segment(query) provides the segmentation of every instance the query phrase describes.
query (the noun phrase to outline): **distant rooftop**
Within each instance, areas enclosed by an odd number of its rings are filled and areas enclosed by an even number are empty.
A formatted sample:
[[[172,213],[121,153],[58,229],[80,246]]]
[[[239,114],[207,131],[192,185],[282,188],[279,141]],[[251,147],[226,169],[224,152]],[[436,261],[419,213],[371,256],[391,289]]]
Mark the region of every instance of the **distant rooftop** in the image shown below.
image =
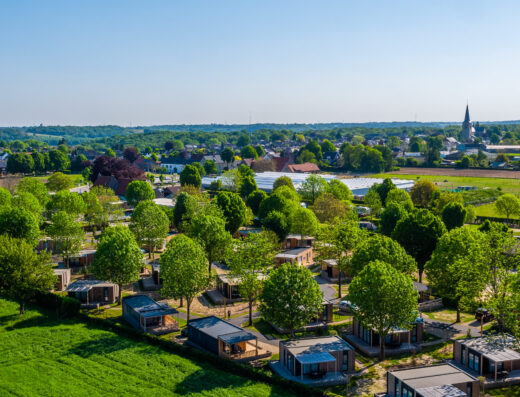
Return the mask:
[[[450,364],[443,364],[439,365],[435,365],[402,370],[388,371],[393,375],[411,387],[416,390],[428,388],[432,388],[440,386],[445,386],[475,381],[476,378]],[[436,396],[436,394],[430,394],[430,396]]]

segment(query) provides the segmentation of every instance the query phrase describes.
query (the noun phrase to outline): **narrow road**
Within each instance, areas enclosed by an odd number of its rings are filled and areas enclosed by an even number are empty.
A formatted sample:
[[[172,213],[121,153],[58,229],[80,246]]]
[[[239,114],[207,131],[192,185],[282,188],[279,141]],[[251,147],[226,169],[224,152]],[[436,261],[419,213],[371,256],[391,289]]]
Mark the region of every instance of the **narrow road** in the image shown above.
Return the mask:
[[[480,336],[480,324],[478,321],[474,321],[468,324],[454,323],[443,321],[431,319],[425,316],[423,316],[426,331],[434,335],[444,339],[452,339],[461,334],[466,335],[469,329],[472,336]]]
[[[334,285],[317,274],[314,278],[317,283],[319,284],[320,288],[323,293],[323,298],[328,301],[337,299],[337,293],[336,289],[331,285]]]

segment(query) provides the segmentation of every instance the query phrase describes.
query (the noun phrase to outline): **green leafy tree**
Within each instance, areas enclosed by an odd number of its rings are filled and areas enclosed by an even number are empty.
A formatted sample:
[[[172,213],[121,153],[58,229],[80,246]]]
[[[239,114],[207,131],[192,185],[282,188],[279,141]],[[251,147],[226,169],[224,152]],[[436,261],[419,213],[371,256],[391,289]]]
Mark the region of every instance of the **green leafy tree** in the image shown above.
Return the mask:
[[[250,234],[246,239],[236,240],[234,246],[233,252],[228,261],[230,266],[232,275],[240,279],[239,288],[239,292],[242,297],[248,300],[249,308],[249,325],[252,326],[253,303],[257,300],[262,284],[262,280],[260,276],[272,265],[276,249],[268,233],[263,232]]]
[[[468,205],[466,208],[466,214],[465,223],[473,223],[476,217],[476,210],[475,206],[471,205]]]
[[[346,217],[350,210],[349,205],[344,201],[338,199],[333,195],[329,193],[325,193],[318,197],[315,201],[311,208],[320,222],[332,222],[336,217],[341,219]]]
[[[410,195],[413,202],[415,206],[428,207],[435,193],[438,189],[434,184],[434,183],[429,180],[418,180],[414,185],[411,190]]]
[[[50,161],[48,169],[54,171],[65,171],[70,169],[70,161],[67,154],[60,150],[51,150],[47,153],[49,153],[49,161]]]
[[[35,151],[34,152],[30,154],[33,159],[34,167],[34,171],[37,173],[43,173],[45,170],[45,159],[44,155],[39,152]]]
[[[305,208],[300,207],[294,210],[290,217],[291,231],[296,234],[300,235],[302,239],[306,236],[315,236],[316,234],[319,222],[314,213],[310,210]]]
[[[426,274],[431,285],[442,297],[447,298],[454,302],[457,312],[456,322],[460,322],[461,304],[467,304],[477,298],[484,289],[488,280],[489,269],[485,257],[486,242],[482,232],[467,228],[457,228],[450,231],[440,238],[431,259],[426,265]]]
[[[86,211],[86,207],[84,202],[81,197],[78,193],[73,193],[67,190],[61,190],[52,196],[51,200],[47,204],[47,210],[51,215],[59,211],[64,211],[70,214],[77,216],[84,213]]]
[[[380,197],[380,199],[383,205],[386,205],[386,201],[388,194],[391,190],[393,190],[397,189],[397,188],[390,178],[385,178],[381,184],[376,185],[376,190]]]
[[[325,188],[325,192],[333,195],[336,199],[344,201],[350,201],[354,198],[352,193],[348,187],[342,182],[338,179],[331,179],[327,184]]]
[[[0,208],[2,207],[6,207],[10,206],[12,201],[12,197],[11,193],[7,189],[0,187]]]
[[[231,192],[221,191],[216,195],[215,200],[217,206],[221,209],[225,219],[226,225],[226,229],[229,233],[233,234],[245,223],[246,215],[246,208],[245,204],[238,194]]]
[[[115,226],[106,228],[98,244],[94,262],[91,268],[94,275],[99,279],[111,281],[119,286],[119,296],[118,303],[121,304],[122,300],[122,285],[137,281],[139,278],[140,270],[143,265],[143,255],[137,243],[133,234],[128,227],[122,226]]]
[[[247,145],[241,149],[241,156],[242,158],[251,159],[256,159],[258,158],[258,154],[254,147],[250,145]]]
[[[164,240],[168,235],[170,222],[166,214],[152,201],[141,201],[136,207],[132,214],[129,226],[135,237],[137,242],[140,246],[146,246],[150,257],[154,251],[154,247],[161,246]]]
[[[301,185],[298,193],[302,196],[303,200],[311,204],[312,205],[317,198],[326,190],[327,184],[325,179],[317,175],[313,174],[308,177]]]
[[[223,219],[219,217],[210,215],[200,214],[191,220],[189,228],[189,236],[198,242],[204,250],[208,261],[208,272],[210,275],[213,262],[225,259],[232,242],[232,237],[230,233],[225,230],[225,223]]]
[[[442,211],[442,219],[445,225],[448,230],[459,227],[463,226],[466,216],[466,210],[463,205],[459,203],[452,202],[447,204]]]
[[[74,186],[73,177],[69,175],[64,174],[61,172],[55,172],[49,177],[46,185],[48,190],[56,192],[63,190],[68,190]]]
[[[222,160],[227,163],[227,164],[229,167],[229,163],[233,162],[235,154],[232,148],[227,147],[222,150],[221,155]]]
[[[258,215],[260,205],[263,200],[268,197],[266,193],[262,190],[256,189],[255,191],[251,192],[247,198],[246,203],[247,206],[251,208],[253,214]]]
[[[23,239],[14,238],[7,235],[0,235],[0,295],[16,300],[19,304],[19,311],[20,315],[25,314],[25,302],[35,296],[36,293],[48,291],[52,288],[56,280],[56,276],[53,273],[52,268],[49,264],[50,259],[48,253],[38,254],[34,251],[34,246]]]
[[[372,218],[375,216],[379,215],[380,212],[382,208],[382,203],[379,195],[376,189],[370,188],[364,198],[364,204],[368,207],[370,208],[370,214]]]
[[[326,152],[336,152],[337,150],[330,140],[326,139],[322,141],[320,145],[323,153]]]
[[[419,282],[422,282],[422,276],[425,264],[430,259],[439,239],[447,231],[442,221],[428,210],[424,209],[416,209],[398,222],[391,236],[395,240],[404,247],[407,252],[416,260],[419,274]]]
[[[19,173],[27,174],[28,173],[32,173],[34,170],[34,161],[30,154],[24,153],[14,153],[8,156],[6,168],[7,172],[12,174]]]
[[[260,304],[259,308],[262,315],[266,320],[273,323],[282,328],[290,331],[291,338],[294,338],[295,331],[310,322],[317,314],[321,309],[323,295],[318,285],[309,269],[301,266],[295,266],[288,263],[284,263],[278,268],[270,272],[268,277],[264,282],[263,290],[260,295]]]
[[[180,180],[181,186],[190,185],[196,187],[196,188],[200,188],[202,179],[196,166],[190,165],[186,165],[186,166],[182,171],[180,175]]]
[[[59,211],[52,216],[52,222],[46,229],[48,236],[52,238],[62,255],[65,266],[68,268],[70,263],[70,258],[72,257],[80,251],[85,233],[82,227],[76,220],[74,216],[64,211]]]
[[[415,261],[411,256],[407,254],[404,248],[400,246],[397,242],[388,237],[381,235],[374,235],[360,242],[353,254],[351,263],[352,273],[354,276],[360,274],[369,263],[378,260],[390,264],[399,271],[410,276],[414,274],[417,270],[417,266]]]
[[[105,151],[105,155],[109,157],[114,157],[115,159],[116,155],[116,154],[114,150],[110,148]]]
[[[408,192],[402,189],[391,189],[388,193],[386,200],[386,206],[392,203],[396,203],[400,205],[408,212],[412,211],[414,209],[414,205],[410,196]]]
[[[408,213],[403,206],[395,202],[389,202],[386,207],[381,214],[380,225],[380,232],[387,236],[390,236],[394,229],[398,221],[405,217]]]
[[[205,173],[209,175],[216,174],[218,173],[218,168],[217,170],[216,162],[213,160],[208,160],[204,163],[204,167]]]
[[[178,299],[185,299],[187,306],[187,320],[189,323],[190,317],[190,309],[193,299],[206,288],[209,284],[206,268],[207,261],[202,247],[194,240],[184,235],[180,235],[170,240],[166,250],[160,259],[161,269],[161,276],[163,280],[163,286],[161,292],[163,296]]]
[[[248,176],[243,178],[240,185],[239,192],[242,197],[246,198],[252,193],[257,190],[257,185],[255,180],[253,176]]]
[[[380,338],[380,353],[379,357],[381,361],[385,359],[385,338],[393,328],[398,328],[410,330],[416,320],[418,305],[418,294],[415,289],[411,278],[387,263],[380,261],[372,261],[352,280],[349,289],[348,298],[353,306],[353,314],[362,325],[378,334]]]
[[[40,234],[38,222],[32,213],[26,209],[21,207],[4,207],[0,209],[0,235],[6,234],[14,238],[25,239],[28,243],[34,247],[38,243],[38,239]]]
[[[260,145],[256,145],[254,148],[257,153],[258,157],[263,157],[265,154],[265,152],[262,146]]]
[[[39,225],[43,223],[43,217],[42,213],[43,211],[43,207],[40,203],[35,196],[28,192],[21,192],[14,196],[11,203],[14,206],[20,207],[24,208],[33,214]]]
[[[290,231],[291,227],[290,223],[287,216],[283,213],[279,211],[273,210],[275,211],[270,211],[268,215],[264,218],[262,223],[264,228],[273,232],[276,234],[280,242],[285,240]]]
[[[196,167],[198,171],[200,176],[202,177],[206,175],[205,169],[200,162],[195,162],[191,165]]]
[[[237,142],[237,146],[241,148],[245,147],[251,143],[251,140],[249,136],[245,134],[243,134],[239,136]]]
[[[293,190],[295,190],[292,180],[287,176],[281,176],[274,181],[272,189],[273,192],[277,190],[276,189],[282,186],[287,186]]]
[[[502,215],[505,215],[508,220],[512,215],[516,215],[520,214],[520,201],[517,197],[512,194],[508,193],[500,196],[495,203],[495,207],[498,213]]]
[[[47,204],[50,199],[48,190],[43,182],[37,178],[29,177],[25,177],[18,183],[17,190],[19,193],[26,192],[30,193],[38,199],[39,203],[43,206]]]
[[[128,184],[125,196],[127,201],[132,207],[136,207],[140,201],[152,200],[155,199],[155,194],[152,187],[148,182],[144,181],[133,181]]]
[[[460,193],[452,192],[440,192],[439,190],[435,190],[431,205],[431,206],[437,215],[441,215],[443,210],[448,204],[453,203],[459,203],[463,205],[464,203],[462,195]]]

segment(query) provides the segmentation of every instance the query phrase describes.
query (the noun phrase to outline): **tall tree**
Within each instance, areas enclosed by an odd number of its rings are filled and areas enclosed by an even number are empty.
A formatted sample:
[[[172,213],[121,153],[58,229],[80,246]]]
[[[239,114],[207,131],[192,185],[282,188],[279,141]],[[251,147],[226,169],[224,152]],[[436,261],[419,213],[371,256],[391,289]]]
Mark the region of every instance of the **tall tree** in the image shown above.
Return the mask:
[[[344,201],[350,201],[354,198],[352,193],[348,187],[339,179],[331,179],[327,184],[325,188],[325,192],[333,195],[336,199]]]
[[[208,286],[209,281],[206,271],[206,258],[202,247],[195,241],[184,235],[180,235],[170,240],[166,250],[160,259],[161,269],[161,276],[163,280],[163,286],[161,292],[163,296],[178,299],[185,299],[187,306],[187,320],[189,323],[190,315],[190,309],[193,299]]]
[[[32,213],[21,207],[4,207],[0,209],[0,234],[6,234],[14,238],[24,239],[34,247],[38,243],[38,239],[40,234],[38,222]]]
[[[389,202],[386,207],[381,214],[380,225],[380,232],[387,236],[390,236],[399,220],[407,216],[407,212],[404,207],[399,204],[395,202]]]
[[[236,240],[232,255],[230,255],[229,262],[232,274],[240,280],[239,285],[239,291],[241,296],[248,300],[249,308],[249,325],[252,325],[253,304],[257,299],[261,289],[262,281],[261,277],[266,271],[268,267],[272,265],[276,251],[275,245],[267,232],[250,234],[246,239]]]
[[[98,244],[94,262],[91,269],[94,275],[103,280],[111,281],[119,286],[119,295],[118,304],[122,304],[122,285],[133,282],[139,279],[140,270],[143,264],[143,255],[136,241],[134,236],[127,226],[114,226],[106,228]]]
[[[313,174],[306,178],[306,179],[301,185],[299,192],[305,202],[306,201],[312,205],[316,199],[320,196],[327,186],[327,183],[325,179],[318,175]]]
[[[221,157],[223,161],[227,163],[228,167],[229,165],[229,163],[233,162],[235,154],[232,148],[227,147],[223,149],[223,150],[221,153]]]
[[[286,215],[279,211],[270,211],[266,217],[264,218],[262,223],[264,228],[273,232],[276,234],[280,242],[284,241],[289,233],[291,226],[289,221]]]
[[[272,189],[273,193],[277,188],[281,186],[288,186],[292,189],[295,190],[292,180],[287,176],[281,176],[274,181]]]
[[[10,192],[6,189],[2,187],[0,187],[0,207],[7,207],[11,205],[12,200],[12,196]]]
[[[426,273],[430,283],[442,297],[452,300],[456,306],[457,314],[456,322],[460,322],[460,313],[462,304],[467,305],[480,295],[486,286],[489,268],[485,256],[486,240],[480,231],[467,228],[458,228],[450,231],[440,238],[431,259],[426,265]]]
[[[420,180],[416,182],[412,188],[410,195],[415,206],[428,207],[433,197],[434,193],[438,189],[431,180]]]
[[[260,205],[262,201],[266,198],[267,198],[267,194],[264,191],[257,189],[255,191],[251,192],[247,198],[246,202],[247,206],[251,208],[253,214],[258,215]]]
[[[301,266],[295,266],[288,263],[284,263],[278,268],[270,272],[268,277],[264,282],[263,290],[260,295],[260,311],[263,317],[268,321],[273,323],[282,328],[290,331],[291,338],[294,338],[295,331],[309,322],[314,318],[321,309],[323,296],[318,284],[314,279],[309,269]]]
[[[496,199],[495,205],[497,212],[502,215],[505,215],[508,220],[513,215],[520,215],[520,201],[517,197],[512,194],[505,194]]]
[[[317,231],[318,225],[318,221],[315,214],[310,210],[305,208],[299,207],[291,214],[289,221],[291,225],[291,231],[296,234],[299,234],[303,240],[305,236],[315,236]]]
[[[233,234],[245,223],[246,215],[246,208],[245,204],[238,194],[231,192],[221,191],[216,196],[215,201],[218,207],[221,209],[225,219],[226,225],[226,229],[229,233]]]
[[[466,210],[462,204],[454,202],[450,202],[444,207],[442,211],[442,219],[445,225],[448,230],[459,227],[463,226],[466,216]]]
[[[325,193],[315,200],[315,201],[311,208],[320,222],[332,222],[336,218],[342,218],[346,217],[350,209],[349,205],[344,201],[338,199],[333,195],[329,193]]]
[[[439,218],[426,209],[416,209],[398,222],[391,236],[395,240],[404,247],[407,252],[416,260],[419,274],[419,282],[422,282],[422,276],[426,262],[430,259],[440,237],[446,232],[446,228]]]
[[[180,174],[180,182],[181,186],[190,185],[200,189],[202,179],[201,178],[199,171],[196,166],[188,164],[184,168]]]
[[[168,236],[169,228],[169,220],[166,214],[152,201],[141,201],[136,207],[132,214],[129,226],[135,237],[137,242],[140,246],[146,246],[150,257],[151,257],[155,247],[157,246],[161,246],[164,240]]]
[[[379,357],[381,361],[385,359],[385,338],[393,328],[411,329],[417,316],[418,296],[410,277],[400,272],[392,266],[382,261],[375,261],[369,263],[352,281],[349,288],[348,298],[352,304],[353,314],[363,326],[372,330],[378,334],[380,339],[380,353]]]
[[[138,203],[142,201],[151,200],[155,199],[155,194],[151,185],[147,181],[133,181],[128,184],[125,196],[128,203],[133,207],[137,206]]]
[[[45,253],[41,254],[36,253],[33,246],[23,239],[13,238],[7,235],[0,235],[0,295],[14,299],[19,302],[19,310],[20,314],[24,314],[25,310],[24,306],[26,301],[31,298],[39,291],[43,292],[51,289],[56,281],[56,278],[49,263],[50,259],[49,255]]]
[[[412,211],[414,207],[412,200],[409,194],[406,190],[402,189],[393,189],[388,192],[385,205],[387,206],[392,203],[396,203],[401,205],[408,212]]]
[[[61,172],[54,172],[48,179],[47,186],[47,190],[57,192],[63,190],[68,190],[74,186],[73,177],[69,175],[64,174]]]
[[[62,190],[54,194],[51,199],[47,204],[47,210],[51,215],[56,212],[60,211],[64,211],[70,214],[77,216],[85,212],[86,208],[84,201],[78,193],[73,193],[66,190]]]
[[[29,177],[24,177],[19,183],[17,187],[17,192],[28,192],[37,198],[41,205],[45,206],[50,199],[48,190],[43,182],[37,178]]]
[[[225,230],[225,221],[221,218],[216,216],[203,214],[199,214],[193,218],[189,226],[189,236],[196,240],[204,250],[208,261],[208,273],[211,274],[212,262],[225,259],[232,242],[232,235]]]
[[[364,198],[364,204],[368,207],[370,208],[370,214],[372,219],[375,216],[379,215],[380,212],[382,208],[382,203],[379,195],[376,189],[372,188],[368,190],[368,191]]]
[[[52,216],[52,222],[46,229],[48,236],[52,238],[62,255],[65,266],[68,268],[70,263],[70,258],[79,252],[81,248],[84,236],[84,231],[80,224],[76,221],[75,216],[63,211],[59,211]]]
[[[257,190],[257,184],[253,176],[247,176],[243,178],[242,179],[239,189],[239,192],[241,196],[245,199],[247,199],[250,194]]]

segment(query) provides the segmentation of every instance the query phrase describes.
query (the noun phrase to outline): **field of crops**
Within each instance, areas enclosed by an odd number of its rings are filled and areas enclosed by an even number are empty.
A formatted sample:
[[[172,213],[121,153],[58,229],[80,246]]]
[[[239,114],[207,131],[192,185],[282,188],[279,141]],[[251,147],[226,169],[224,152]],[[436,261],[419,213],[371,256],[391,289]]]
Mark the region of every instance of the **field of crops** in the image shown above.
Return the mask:
[[[0,299],[0,390],[2,395],[31,396],[96,396],[100,395],[167,396],[179,395],[202,396],[288,396],[288,391],[228,373],[206,363],[195,362],[144,343],[134,341],[100,329],[70,320],[60,321],[52,319],[46,314],[33,309],[27,311],[25,315],[19,317],[16,303]]]

